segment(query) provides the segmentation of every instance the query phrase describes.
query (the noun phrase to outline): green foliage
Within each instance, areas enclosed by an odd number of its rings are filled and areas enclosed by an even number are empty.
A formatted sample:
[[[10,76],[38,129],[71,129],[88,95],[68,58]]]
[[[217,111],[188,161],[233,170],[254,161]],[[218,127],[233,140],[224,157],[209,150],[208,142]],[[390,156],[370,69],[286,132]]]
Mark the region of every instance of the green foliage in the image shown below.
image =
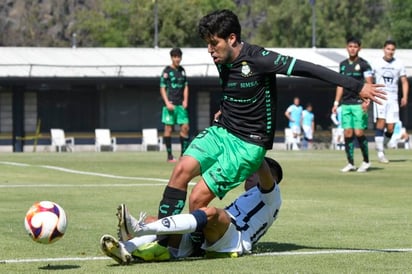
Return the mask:
[[[390,18],[391,29],[392,31],[390,38],[394,39],[397,43],[398,48],[412,48],[412,39],[411,41],[412,33],[411,23],[412,15],[412,0],[391,0]]]
[[[238,15],[242,25],[242,38],[249,42],[263,45],[267,47],[312,47],[312,8],[308,0],[175,0],[157,0],[158,26],[158,47],[203,47],[204,43],[199,38],[197,32],[197,23],[201,17],[212,10],[225,8],[234,10]],[[412,15],[412,0],[352,0],[348,1],[334,0],[317,0],[315,5],[316,27],[316,47],[343,47],[348,36],[356,36],[361,38],[363,42],[363,47],[374,48],[381,48],[383,41],[390,37],[396,39],[398,43],[404,47],[411,47],[411,41],[412,29],[409,22]],[[79,29],[79,45],[92,46],[123,47],[129,46],[138,47],[154,47],[155,25],[155,0],[150,1],[144,0],[104,0],[97,9],[79,11],[77,15],[77,29]]]

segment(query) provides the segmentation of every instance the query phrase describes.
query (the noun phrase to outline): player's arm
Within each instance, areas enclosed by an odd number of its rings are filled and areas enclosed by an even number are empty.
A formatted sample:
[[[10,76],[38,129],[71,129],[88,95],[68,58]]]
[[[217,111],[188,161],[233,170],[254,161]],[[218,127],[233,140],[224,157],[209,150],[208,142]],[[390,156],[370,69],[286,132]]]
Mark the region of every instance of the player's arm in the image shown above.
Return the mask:
[[[400,104],[401,107],[403,107],[407,105],[408,101],[409,85],[407,77],[405,75],[401,77],[402,91],[402,96]]]
[[[186,84],[183,91],[183,97],[182,106],[186,109],[188,107],[189,99],[189,87],[187,83]]]
[[[332,113],[336,113],[337,109],[339,105],[339,103],[341,100],[343,93],[343,88],[341,86],[337,86],[335,94],[335,98],[332,109]]]
[[[174,109],[174,105],[168,100],[167,92],[165,87],[161,86],[160,89],[160,93],[165,105],[168,108],[166,109],[172,110]]]
[[[288,108],[285,112],[284,114],[288,120],[289,121],[293,121],[291,117],[291,115],[290,108]]]
[[[369,99],[364,99],[366,100],[363,100],[362,104],[362,108],[366,113],[370,104],[370,100]],[[365,82],[369,84],[373,84],[373,78],[372,74],[368,74],[370,75],[365,77]]]
[[[313,78],[321,80],[335,85],[340,86],[358,94],[362,100],[369,99],[378,103],[381,104],[380,99],[386,99],[386,93],[379,88],[385,85],[363,83],[353,78],[346,76],[340,74],[336,72],[325,67],[301,60],[296,60],[292,66],[290,74],[291,75]]]

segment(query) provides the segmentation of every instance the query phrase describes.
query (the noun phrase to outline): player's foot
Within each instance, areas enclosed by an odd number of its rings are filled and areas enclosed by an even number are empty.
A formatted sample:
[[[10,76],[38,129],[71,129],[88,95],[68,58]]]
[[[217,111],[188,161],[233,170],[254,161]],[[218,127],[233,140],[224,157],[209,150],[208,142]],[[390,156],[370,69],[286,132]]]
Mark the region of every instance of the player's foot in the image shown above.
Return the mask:
[[[370,162],[362,162],[361,166],[357,169],[357,172],[365,172],[369,169],[371,165]]]
[[[141,226],[144,222],[146,217],[146,213],[141,211],[139,219],[134,218],[131,214],[129,214],[128,210],[125,204],[120,204],[117,209],[118,225],[118,236],[120,241],[126,241],[136,236],[137,231],[139,231]]]
[[[168,155],[167,160],[167,162],[172,163],[178,162],[177,161],[174,157],[173,155]]]
[[[133,251],[132,255],[141,259],[145,261],[165,261],[170,260],[171,256],[169,250],[165,247],[161,245],[156,242],[152,242],[150,243],[144,244],[134,251]]]
[[[341,169],[341,172],[345,172],[356,171],[356,167],[353,165],[349,163],[345,166],[345,167]]]
[[[381,163],[385,163],[385,164],[389,163],[389,161],[385,156],[383,153],[382,154],[378,154],[378,161]]]
[[[128,264],[132,261],[132,257],[130,253],[126,250],[123,244],[110,235],[103,235],[100,241],[100,247],[103,252],[104,253],[108,256],[112,258],[117,262],[120,264]]]

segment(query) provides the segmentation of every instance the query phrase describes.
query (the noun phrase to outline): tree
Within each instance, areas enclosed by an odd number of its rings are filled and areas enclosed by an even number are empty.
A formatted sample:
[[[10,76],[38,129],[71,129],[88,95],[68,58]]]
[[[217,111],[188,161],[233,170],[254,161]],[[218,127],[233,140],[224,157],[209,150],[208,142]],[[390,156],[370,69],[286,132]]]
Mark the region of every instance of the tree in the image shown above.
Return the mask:
[[[104,0],[98,10],[80,11],[77,16],[78,20],[77,27],[80,33],[79,43],[83,45],[114,47],[136,46],[139,47],[152,47],[154,44],[154,1],[140,0]],[[234,8],[234,3],[230,0],[158,0],[158,5],[159,47],[171,47],[176,46],[185,47],[205,45],[198,37],[197,30],[198,21],[203,15],[212,10],[219,8]]]
[[[397,42],[398,47],[403,48],[412,48],[412,39],[411,41],[412,33],[411,23],[412,13],[412,0],[393,0],[389,2],[391,2],[388,21],[391,31],[390,35],[386,38],[391,38]],[[383,44],[381,42],[381,47]]]

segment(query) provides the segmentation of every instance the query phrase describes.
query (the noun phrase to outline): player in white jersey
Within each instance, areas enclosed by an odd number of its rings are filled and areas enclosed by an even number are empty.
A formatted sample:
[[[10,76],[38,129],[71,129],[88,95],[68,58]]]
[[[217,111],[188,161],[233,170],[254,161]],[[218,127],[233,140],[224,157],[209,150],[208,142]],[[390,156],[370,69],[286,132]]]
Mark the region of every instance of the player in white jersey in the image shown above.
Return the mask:
[[[191,256],[193,248],[189,233],[196,231],[203,231],[205,239],[202,247],[206,252],[206,257],[216,258],[227,257],[237,257],[243,254],[251,253],[252,247],[267,231],[276,219],[282,202],[280,193],[279,184],[283,176],[282,168],[275,160],[266,157],[257,173],[248,178],[245,184],[246,192],[241,195],[231,204],[224,209],[211,206],[196,210],[189,214],[179,214],[152,221],[137,220],[130,215],[123,204],[119,220],[119,230],[120,242],[109,235],[104,235],[101,239],[101,249],[107,255],[122,264],[130,263],[134,257],[148,261],[160,261]],[[183,234],[180,242],[176,244],[175,248],[167,248],[155,243],[155,235]]]
[[[408,98],[409,86],[405,67],[402,62],[394,57],[396,47],[396,43],[391,40],[387,40],[384,44],[384,54],[383,58],[376,61],[373,66],[375,81],[378,84],[385,84],[384,90],[387,94],[387,100],[382,100],[382,105],[374,103],[374,118],[376,125],[375,142],[379,161],[383,163],[389,163],[388,159],[384,156],[384,135],[390,139],[394,130],[394,125],[399,119],[398,87],[399,80],[401,81],[402,87],[402,97],[400,101],[400,107],[406,106],[408,102]]]

